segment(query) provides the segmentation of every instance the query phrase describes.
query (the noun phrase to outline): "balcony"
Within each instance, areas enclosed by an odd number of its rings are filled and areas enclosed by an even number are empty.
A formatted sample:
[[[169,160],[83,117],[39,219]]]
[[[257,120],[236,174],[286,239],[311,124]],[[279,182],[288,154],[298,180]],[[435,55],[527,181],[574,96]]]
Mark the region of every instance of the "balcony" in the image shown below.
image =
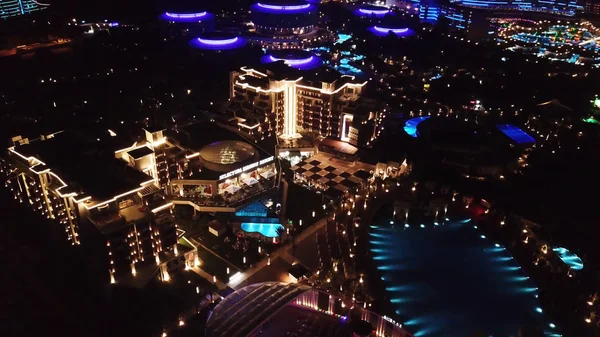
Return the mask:
[[[88,214],[88,218],[102,233],[108,233],[116,231],[132,223],[144,221],[148,218],[149,214],[147,209],[140,203],[135,203],[123,208],[117,212],[108,210],[106,211],[98,210],[94,210]]]

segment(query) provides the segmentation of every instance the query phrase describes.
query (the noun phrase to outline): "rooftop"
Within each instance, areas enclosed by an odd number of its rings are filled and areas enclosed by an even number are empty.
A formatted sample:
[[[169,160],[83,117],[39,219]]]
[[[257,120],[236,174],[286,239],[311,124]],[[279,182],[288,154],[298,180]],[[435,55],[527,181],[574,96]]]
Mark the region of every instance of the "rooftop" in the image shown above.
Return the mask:
[[[236,291],[229,295],[218,304],[214,309],[207,322],[207,326],[208,336],[215,337],[243,337],[248,335],[257,328],[266,320],[281,310],[303,293],[309,291],[311,288],[307,286],[295,284],[288,284],[277,282],[265,282],[247,286]]]
[[[25,157],[33,157],[46,164],[44,169],[49,169],[61,178],[69,187],[92,197],[93,201],[101,202],[140,187],[142,183],[152,180],[149,176],[128,166],[126,162],[116,159],[112,149],[106,149],[101,142],[93,142],[71,131],[66,131],[57,134],[53,137],[45,140],[39,140],[26,144],[16,146],[14,150]],[[52,183],[61,183],[57,181]]]
[[[252,69],[263,74],[267,75],[270,80],[293,80],[302,79],[300,84],[318,88],[322,88],[322,83],[334,83],[333,90],[341,88],[344,84],[349,83],[357,85],[365,83],[352,76],[344,75],[338,71],[326,66],[321,66],[307,70],[302,70],[290,67],[283,62],[272,62],[253,66],[249,66],[242,69]],[[256,79],[257,77],[246,75],[244,80],[239,81],[257,87],[266,88],[268,82],[263,79]]]
[[[173,139],[189,152],[199,152],[204,167],[200,172],[196,172],[188,179],[209,180],[218,179],[222,173],[231,171],[245,165],[271,156],[272,155],[263,150],[254,146],[250,142],[237,133],[213,122],[199,122],[184,126],[176,131],[167,131],[169,139]]]

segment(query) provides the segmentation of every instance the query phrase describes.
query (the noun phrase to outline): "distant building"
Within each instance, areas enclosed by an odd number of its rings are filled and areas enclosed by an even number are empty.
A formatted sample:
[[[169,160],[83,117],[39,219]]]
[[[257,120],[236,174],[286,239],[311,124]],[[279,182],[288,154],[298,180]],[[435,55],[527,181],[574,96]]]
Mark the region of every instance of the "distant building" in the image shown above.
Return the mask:
[[[318,27],[319,17],[318,4],[299,0],[264,0],[254,4],[250,7],[253,32],[247,37],[250,42],[257,44],[266,49],[276,49],[303,48],[333,39],[333,35]]]
[[[469,37],[474,38],[478,38],[487,36],[490,25],[490,19],[518,16],[520,18],[537,20],[541,19],[562,18],[570,18],[575,16],[577,12],[582,11],[583,7],[578,1],[574,0],[561,2],[556,0],[550,1],[541,0],[523,1],[511,0],[507,1],[493,0],[472,1],[470,0],[451,0],[441,6],[440,16],[445,17],[448,25],[453,28],[464,33]]]
[[[41,10],[46,9],[50,4],[44,4],[41,2],[33,0],[0,0],[0,19],[6,19],[10,17],[18,16],[32,13]]]
[[[596,15],[600,15],[600,1],[596,0],[586,0],[583,4],[583,9],[584,13],[589,14]]]

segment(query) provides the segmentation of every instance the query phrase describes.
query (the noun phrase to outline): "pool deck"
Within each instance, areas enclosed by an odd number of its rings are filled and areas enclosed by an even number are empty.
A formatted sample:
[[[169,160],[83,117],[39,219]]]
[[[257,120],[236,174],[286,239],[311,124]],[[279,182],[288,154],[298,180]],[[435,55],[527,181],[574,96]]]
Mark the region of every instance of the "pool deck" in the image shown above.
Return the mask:
[[[275,261],[280,258],[287,263],[277,268],[267,268],[266,272],[262,273],[263,269],[268,266],[268,259],[263,259],[247,270],[243,272],[236,284],[230,286],[235,289],[239,289],[249,284],[259,282],[271,280],[280,278],[281,269],[288,265],[291,266],[290,264],[298,260],[290,253],[292,247],[292,243],[289,243],[282,246],[271,254],[271,263],[272,267]],[[316,232],[325,226],[327,222],[327,217],[323,217],[306,229],[295,239],[296,245],[298,245],[308,238],[313,236]],[[252,277],[256,275],[258,277]]]

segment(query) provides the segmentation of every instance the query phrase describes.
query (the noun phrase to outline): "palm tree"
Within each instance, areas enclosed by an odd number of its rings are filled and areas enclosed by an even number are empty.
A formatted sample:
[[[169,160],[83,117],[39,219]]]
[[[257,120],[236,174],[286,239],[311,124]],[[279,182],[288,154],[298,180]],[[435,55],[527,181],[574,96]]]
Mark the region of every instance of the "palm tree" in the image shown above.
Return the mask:
[[[280,241],[282,241],[282,238],[285,233],[285,230],[283,226],[279,227],[276,228],[276,233],[279,238]]]

